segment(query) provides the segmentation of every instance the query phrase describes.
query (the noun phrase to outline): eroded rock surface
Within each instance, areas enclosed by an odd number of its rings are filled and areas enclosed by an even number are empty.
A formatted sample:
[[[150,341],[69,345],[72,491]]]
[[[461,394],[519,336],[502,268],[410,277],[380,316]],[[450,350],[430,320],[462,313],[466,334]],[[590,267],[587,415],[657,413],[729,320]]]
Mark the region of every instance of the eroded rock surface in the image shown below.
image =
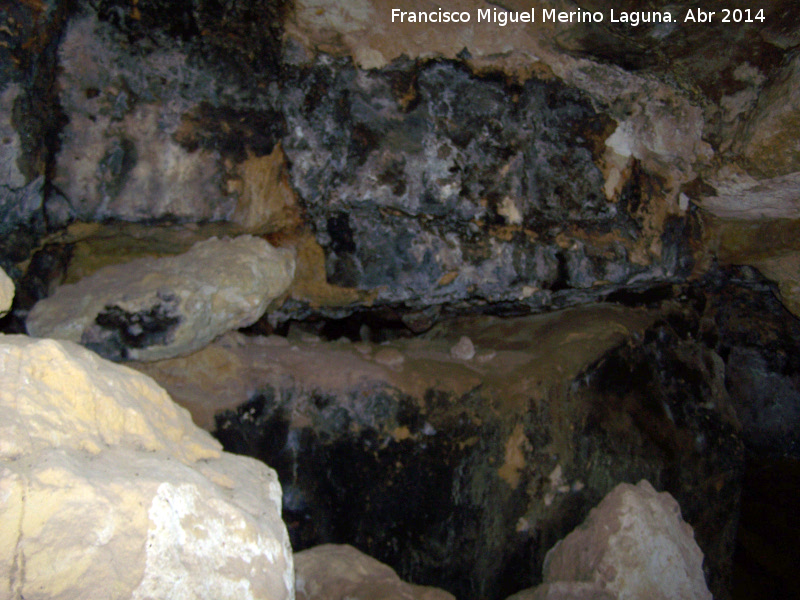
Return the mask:
[[[296,583],[296,596],[299,600],[455,600],[454,596],[446,592],[428,587],[412,585],[401,580],[391,568],[347,545],[324,544],[295,554]]]
[[[38,302],[27,318],[27,327],[31,335],[78,341],[108,358],[150,360],[171,357],[196,351],[224,332],[250,325],[262,316],[270,302],[288,290],[294,275],[295,260],[291,251],[276,249],[260,238],[241,236],[234,239],[221,240],[213,238],[196,244],[184,254],[156,259],[143,259],[105,268],[73,285],[60,286],[54,295]]]
[[[292,556],[285,527],[280,518],[281,489],[273,470],[256,461],[223,453],[215,440],[194,426],[187,412],[174,404],[162,388],[135,371],[113,364],[72,343],[15,336],[0,336],[0,412],[3,424],[0,439],[0,484],[4,499],[0,512],[0,585],[8,598],[71,598],[100,596],[111,598],[273,598],[287,600],[294,598]]]
[[[589,96],[559,82],[531,79],[517,86],[474,75],[456,62],[410,63],[399,62],[379,71],[360,72],[345,60],[323,59],[297,70],[286,86],[284,105],[288,130],[282,144],[292,165],[291,178],[326,254],[329,279],[337,285],[377,290],[377,301],[418,307],[457,302],[518,302],[538,308],[584,302],[632,282],[655,281],[686,274],[687,249],[663,232],[669,219],[665,203],[644,171],[633,171],[628,182],[607,193],[599,159],[614,127],[613,120],[593,107]],[[673,227],[682,227],[676,214]]]
[[[549,551],[544,566],[544,579],[546,583],[561,581],[597,582],[619,600],[652,599],[684,599],[711,600],[711,594],[706,586],[703,573],[703,555],[695,541],[691,527],[682,520],[678,503],[667,493],[657,493],[648,482],[643,480],[636,485],[623,483],[613,489],[590,514],[586,521]]]

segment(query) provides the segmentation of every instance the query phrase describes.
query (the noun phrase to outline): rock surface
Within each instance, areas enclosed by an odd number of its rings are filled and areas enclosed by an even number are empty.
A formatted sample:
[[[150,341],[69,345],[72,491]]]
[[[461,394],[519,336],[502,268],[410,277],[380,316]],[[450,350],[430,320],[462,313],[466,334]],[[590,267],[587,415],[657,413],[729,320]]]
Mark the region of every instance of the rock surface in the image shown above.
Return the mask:
[[[679,229],[682,218],[669,212],[660,184],[642,170],[632,169],[628,179],[607,194],[601,157],[613,131],[613,121],[594,107],[589,96],[559,81],[531,79],[515,86],[471,73],[456,61],[413,63],[400,61],[380,70],[361,73],[347,60],[323,58],[291,70],[282,101],[288,131],[282,143],[291,165],[290,176],[321,246],[326,250],[327,270],[332,284],[376,291],[376,302],[422,308],[448,303],[517,302],[540,309],[589,301],[635,280],[652,282],[681,276],[689,253],[663,232],[668,221]],[[457,103],[453,98],[471,98],[469,103]]]
[[[4,271],[0,267],[0,317],[4,316],[8,311],[10,309],[13,302],[14,294],[15,290],[13,282]]]
[[[274,472],[258,461],[222,453],[216,440],[194,426],[187,412],[176,406],[152,380],[127,368],[112,364],[73,343],[0,335],[0,416],[0,487],[4,499],[0,509],[0,587],[8,598],[76,598],[80,597],[217,599],[270,598],[289,600],[294,597],[292,556],[285,527],[280,519],[281,489]]]
[[[711,599],[703,574],[703,555],[695,541],[691,527],[682,520],[678,504],[669,494],[656,492],[648,481],[643,480],[636,485],[621,483],[608,494],[582,525],[553,547],[548,553],[544,567],[544,579],[546,583],[562,581],[591,582],[599,583],[619,600],[634,600],[645,598],[654,600]]]
[[[598,583],[576,582],[556,582],[539,585],[535,588],[524,590],[507,598],[506,600],[617,600],[617,596],[605,589]]]
[[[28,331],[33,336],[51,337],[79,342],[108,358],[150,360],[162,359],[196,351],[224,332],[250,325],[262,316],[270,302],[288,290],[294,275],[295,261],[291,251],[272,248],[265,240],[248,236],[228,240],[210,239],[196,244],[182,255],[157,259],[142,259],[105,268],[75,284],[59,287],[54,295],[37,303],[26,320]]]
[[[296,584],[296,600],[455,600],[454,596],[446,592],[428,587],[412,585],[402,581],[391,568],[347,545],[326,544],[295,553]]]
[[[573,529],[618,481],[647,478],[667,488],[680,500],[706,554],[718,590],[726,589],[730,566],[743,455],[724,384],[723,363],[697,341],[697,317],[686,307],[649,311],[607,306],[594,306],[525,318],[475,318],[440,324],[421,337],[374,343],[329,342],[301,335],[258,337],[229,334],[192,356],[135,365],[163,384],[207,428],[213,428],[227,450],[259,457],[277,470],[286,491],[284,517],[296,550],[331,542],[353,544],[396,570],[406,581],[443,588],[462,599],[498,600],[536,583],[546,549]],[[452,356],[451,349],[464,335],[477,350],[472,361]]]

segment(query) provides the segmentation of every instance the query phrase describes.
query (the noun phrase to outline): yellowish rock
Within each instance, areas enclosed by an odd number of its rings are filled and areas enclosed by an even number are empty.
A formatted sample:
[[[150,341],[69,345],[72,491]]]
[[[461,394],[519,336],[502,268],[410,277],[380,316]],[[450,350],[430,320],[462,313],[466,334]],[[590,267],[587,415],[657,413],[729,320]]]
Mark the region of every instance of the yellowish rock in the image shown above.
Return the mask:
[[[114,599],[180,598],[190,600],[273,598],[277,600],[294,599],[293,557],[286,530],[281,518],[281,488],[274,471],[256,460],[220,452],[220,445],[207,433],[194,426],[187,412],[174,404],[164,390],[148,377],[104,360],[74,343],[0,335],[0,580],[1,597],[65,599],[96,597]]]
[[[765,276],[778,284],[781,301],[787,309],[795,315],[800,317],[800,252],[789,252],[781,255],[752,262],[753,266],[757,267]]]
[[[0,271],[0,317],[6,314],[12,304],[15,291],[13,282],[1,268]]]
[[[116,365],[73,343],[14,335],[0,335],[0,458],[8,461],[50,447],[87,451],[95,455],[107,447],[114,446],[146,451],[164,451],[186,463],[219,457],[221,446],[211,436],[195,427],[187,411],[174,404],[166,392],[151,379],[123,366]]]

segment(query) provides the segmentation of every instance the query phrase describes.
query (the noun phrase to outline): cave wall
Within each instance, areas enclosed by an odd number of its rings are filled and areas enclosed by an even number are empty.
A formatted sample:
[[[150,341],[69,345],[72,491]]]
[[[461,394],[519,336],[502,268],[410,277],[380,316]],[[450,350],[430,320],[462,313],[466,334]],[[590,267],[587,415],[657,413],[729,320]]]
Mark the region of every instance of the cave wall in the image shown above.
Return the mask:
[[[608,5],[598,0],[581,4],[608,17],[603,23],[476,23],[479,1],[461,0],[457,8],[473,15],[470,27],[391,23],[391,3],[381,0],[340,3],[324,0],[213,2],[43,0],[0,6],[0,264],[18,287],[12,311],[0,320],[3,332],[23,332],[35,302],[110,265],[180,254],[211,236],[255,235],[295,257],[294,280],[245,332],[256,339],[271,333],[367,343],[369,362],[401,378],[406,355],[377,345],[438,331],[456,317],[511,319],[600,303],[665,311],[669,303],[685,306],[590,360],[547,400],[567,414],[559,424],[525,400],[522,411],[497,414],[468,369],[458,374],[476,390],[400,391],[399,383],[340,397],[323,389],[294,395],[292,385],[260,377],[261,364],[237,361],[238,381],[209,379],[197,366],[220,360],[220,347],[176,359],[200,380],[177,383],[167,365],[143,364],[209,430],[254,414],[256,429],[247,440],[228,440],[233,449],[273,461],[284,479],[292,472],[286,453],[302,451],[316,458],[300,468],[306,489],[287,489],[286,503],[298,507],[295,536],[307,542],[337,541],[338,514],[307,519],[311,492],[357,507],[370,502],[347,496],[348,482],[413,471],[473,491],[480,473],[493,473],[474,492],[504,499],[507,523],[483,522],[486,498],[459,504],[458,526],[490,541],[477,555],[463,550],[442,528],[425,558],[418,557],[406,522],[377,539],[359,530],[353,539],[413,577],[435,578],[431,558],[446,552],[456,561],[444,577],[471,594],[484,594],[492,582],[534,583],[546,546],[579,522],[591,506],[620,479],[644,477],[677,496],[709,560],[707,576],[717,598],[727,593],[743,453],[797,459],[800,416],[798,254],[800,62],[800,9],[790,0],[773,2],[751,23],[683,23],[695,3],[679,1],[663,7],[678,23],[611,24]],[[586,486],[552,524],[519,537],[518,523],[542,520],[531,512],[532,497],[542,504],[557,463],[546,447],[554,429],[561,434],[565,476]],[[489,465],[505,459],[510,439],[527,466],[515,488]],[[372,400],[369,427],[350,438],[346,406],[365,395]],[[405,479],[416,506],[431,507],[420,527],[452,518],[437,512],[453,498],[430,498]],[[299,398],[308,403],[310,425],[280,417]],[[312,473],[316,462],[346,465],[352,471]],[[134,357],[133,346],[115,342],[111,358]],[[650,3],[628,0],[614,10],[651,11]],[[535,8],[570,11],[572,3],[553,0]],[[509,0],[491,10],[522,11],[531,7]],[[425,425],[443,434],[423,449]],[[703,9],[721,14],[726,4],[712,0]],[[501,561],[504,571],[479,566],[488,559]],[[414,10],[439,10],[427,0],[418,0]],[[535,566],[508,576],[520,562]],[[388,512],[405,508],[392,498]],[[699,499],[722,497],[715,507]],[[442,422],[423,421],[426,410]]]

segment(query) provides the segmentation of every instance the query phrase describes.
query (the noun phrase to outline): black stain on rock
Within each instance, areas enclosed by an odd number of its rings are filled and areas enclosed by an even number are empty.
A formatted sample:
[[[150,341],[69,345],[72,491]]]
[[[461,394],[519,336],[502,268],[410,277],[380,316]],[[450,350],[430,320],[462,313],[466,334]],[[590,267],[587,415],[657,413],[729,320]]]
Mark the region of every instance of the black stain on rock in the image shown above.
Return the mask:
[[[270,154],[279,140],[286,132],[285,120],[280,112],[272,109],[236,109],[229,107],[217,107],[207,102],[202,102],[194,109],[183,114],[181,123],[173,138],[190,152],[200,148],[215,151],[238,162],[245,160],[249,153],[259,156]]]
[[[101,193],[104,198],[115,199],[123,189],[129,175],[137,163],[138,155],[135,144],[126,138],[114,139],[98,164],[98,179],[100,183]]]
[[[141,349],[156,345],[167,345],[172,339],[174,331],[181,322],[181,316],[178,310],[178,299],[175,295],[158,293],[158,303],[151,307],[134,312],[129,312],[119,306],[109,305],[97,315],[93,324],[83,332],[81,343],[86,347],[111,360],[124,360],[130,358],[130,349]]]

